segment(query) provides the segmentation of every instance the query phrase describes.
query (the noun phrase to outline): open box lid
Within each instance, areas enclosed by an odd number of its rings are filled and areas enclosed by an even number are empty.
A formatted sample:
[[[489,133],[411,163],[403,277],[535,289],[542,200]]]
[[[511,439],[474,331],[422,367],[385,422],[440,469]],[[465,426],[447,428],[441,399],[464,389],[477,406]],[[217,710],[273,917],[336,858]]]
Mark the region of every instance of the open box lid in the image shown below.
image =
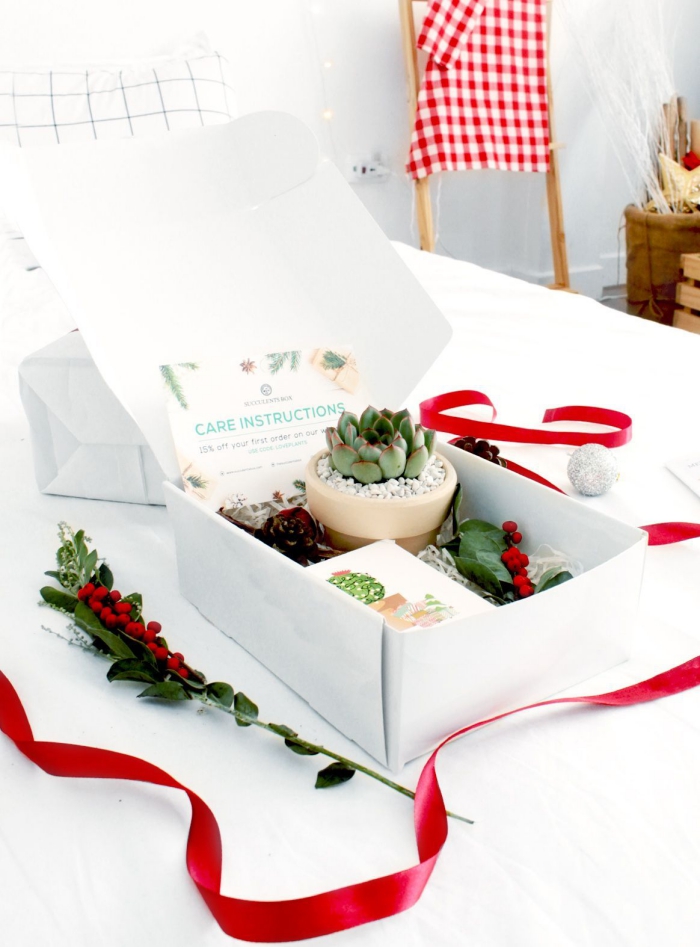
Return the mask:
[[[352,345],[372,399],[381,407],[399,407],[450,339],[451,327],[406,267],[332,162],[320,160],[315,136],[298,120],[280,112],[255,113],[228,124],[148,138],[1,151],[0,164],[13,192],[12,211],[28,241],[75,318],[103,378],[137,422],[170,480],[180,481],[157,365],[223,354],[245,355],[244,349],[273,340],[276,349],[338,343]]]

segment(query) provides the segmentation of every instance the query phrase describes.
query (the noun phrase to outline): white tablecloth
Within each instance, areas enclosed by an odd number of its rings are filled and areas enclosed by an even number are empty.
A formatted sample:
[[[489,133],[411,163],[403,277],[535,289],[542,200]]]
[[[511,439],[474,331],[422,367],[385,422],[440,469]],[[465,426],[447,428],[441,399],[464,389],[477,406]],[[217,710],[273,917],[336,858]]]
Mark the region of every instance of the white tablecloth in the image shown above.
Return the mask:
[[[0,667],[17,687],[38,738],[100,746],[144,757],[199,793],[213,807],[224,836],[224,893],[256,899],[294,898],[404,868],[416,861],[411,802],[360,776],[334,791],[312,789],[319,759],[298,758],[265,733],[237,728],[229,717],[191,705],[136,701],[139,684],[106,682],[106,664],[43,630],[63,631],[63,617],[36,604],[43,571],[51,568],[59,519],[84,528],[109,561],[121,592],[143,591],[149,616],[161,621],[170,642],[211,679],[224,679],[259,702],[261,715],[369,764],[373,762],[246,653],[211,626],[178,593],[173,547],[165,509],[39,495],[34,485],[27,429],[15,395],[16,360],[71,327],[41,271],[25,272],[7,241],[0,254],[2,523],[2,596]],[[455,823],[424,896],[413,910],[397,917],[316,941],[320,945],[430,947],[647,947],[696,945],[700,918],[697,876],[700,854],[700,690],[629,709],[576,708],[539,710],[477,731],[443,751],[438,769],[448,807],[476,819],[474,827]],[[634,440],[617,452],[623,477],[607,496],[582,501],[636,525],[666,520],[700,520],[700,500],[663,467],[667,460],[700,449],[697,385],[700,338],[604,309],[588,299],[541,289],[464,264],[398,246],[402,255],[455,326],[454,340],[409,401],[460,387],[487,391],[505,423],[535,425],[550,405],[590,404],[624,410],[634,416]],[[147,944],[216,947],[232,942],[217,928],[186,872],[183,856],[190,809],[182,793],[134,784],[51,778],[37,769],[0,736],[0,929],[7,947],[118,947]],[[700,653],[699,542],[649,550],[633,660],[577,688],[577,693],[598,693],[647,677]],[[566,487],[567,448],[503,446],[503,452]],[[413,788],[423,761],[415,761],[400,777]]]

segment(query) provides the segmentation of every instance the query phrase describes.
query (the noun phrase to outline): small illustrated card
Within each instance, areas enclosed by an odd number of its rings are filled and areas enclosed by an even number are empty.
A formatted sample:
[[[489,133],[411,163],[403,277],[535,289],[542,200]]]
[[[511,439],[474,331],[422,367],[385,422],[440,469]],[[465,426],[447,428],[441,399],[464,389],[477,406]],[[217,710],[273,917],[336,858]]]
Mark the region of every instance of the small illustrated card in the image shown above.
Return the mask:
[[[667,463],[667,468],[673,473],[687,486],[697,495],[700,496],[700,454],[697,454]]]
[[[352,349],[343,346],[261,353],[253,352],[241,356],[216,358],[159,366],[167,399],[167,409],[185,490],[192,493],[213,509],[232,508],[273,499],[283,503],[304,489],[304,471],[311,456],[325,447],[325,428],[336,424],[343,410],[361,411],[367,406]]]
[[[380,613],[389,626],[399,631],[431,627],[450,620],[490,611],[496,606],[427,565],[392,541],[381,541],[307,567],[307,573],[329,583]]]

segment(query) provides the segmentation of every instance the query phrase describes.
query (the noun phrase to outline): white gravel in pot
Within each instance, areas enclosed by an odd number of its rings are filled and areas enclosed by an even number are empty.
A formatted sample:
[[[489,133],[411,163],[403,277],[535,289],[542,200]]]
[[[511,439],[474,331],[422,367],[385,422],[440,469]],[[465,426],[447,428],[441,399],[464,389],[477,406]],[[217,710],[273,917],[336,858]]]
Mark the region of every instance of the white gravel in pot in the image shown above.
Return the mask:
[[[375,499],[403,499],[426,494],[440,487],[444,481],[446,474],[443,462],[436,455],[432,455],[428,462],[417,478],[393,478],[387,481],[371,484],[362,484],[351,478],[346,478],[330,466],[329,454],[318,459],[317,473],[323,483],[347,495],[355,495]]]

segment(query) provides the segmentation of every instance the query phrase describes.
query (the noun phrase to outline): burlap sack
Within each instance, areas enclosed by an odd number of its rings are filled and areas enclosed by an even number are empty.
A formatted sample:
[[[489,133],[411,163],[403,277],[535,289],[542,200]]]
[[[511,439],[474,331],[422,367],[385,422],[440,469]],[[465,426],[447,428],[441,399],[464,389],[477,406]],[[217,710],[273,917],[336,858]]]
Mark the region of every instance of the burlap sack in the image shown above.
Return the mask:
[[[700,253],[700,212],[684,214],[661,214],[643,211],[632,205],[625,208],[627,263],[627,298],[630,303],[643,305],[642,313],[663,322],[671,323],[675,307],[676,284],[681,276],[680,257],[682,253]]]

